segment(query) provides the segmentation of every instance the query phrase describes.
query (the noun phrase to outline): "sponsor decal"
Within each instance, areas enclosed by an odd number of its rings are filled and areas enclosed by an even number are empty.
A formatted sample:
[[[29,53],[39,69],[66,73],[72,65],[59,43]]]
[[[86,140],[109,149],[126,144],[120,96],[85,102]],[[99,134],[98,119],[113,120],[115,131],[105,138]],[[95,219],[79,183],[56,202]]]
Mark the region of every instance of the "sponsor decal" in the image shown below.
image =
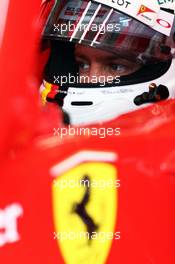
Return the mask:
[[[159,25],[166,28],[171,28],[171,24],[167,21],[162,19],[158,19],[156,20]]]
[[[158,3],[161,7],[173,10],[175,10],[175,0],[157,0]]]
[[[158,31],[168,36],[172,33],[171,32],[173,26],[174,20],[174,15],[165,11],[161,10],[160,10],[159,14],[156,20],[156,23],[153,28]]]
[[[92,263],[105,264],[108,256],[113,239],[120,239],[120,232],[114,232],[116,222],[118,191],[117,189],[120,184],[117,180],[117,172],[116,168],[113,164],[105,162],[93,162],[89,161],[77,165],[60,175],[55,176],[54,182],[52,187],[53,199],[53,208],[55,229],[54,236],[54,240],[56,238],[66,264],[73,264]]]
[[[111,2],[117,6],[117,5],[120,6],[124,6],[122,7],[126,8],[132,3],[126,0],[111,0]]]
[[[138,13],[136,14],[138,15],[142,14],[146,12],[150,12],[155,13],[155,11],[143,5],[141,5],[141,6]]]
[[[10,205],[9,205],[3,209],[0,209],[0,247],[1,247],[9,243],[13,243],[18,241],[19,239],[20,241],[20,236],[18,232],[18,218],[22,216],[23,212],[23,209],[21,205],[17,203],[15,203]]]
[[[104,1],[99,0],[95,0],[95,1],[100,3],[103,4],[110,6],[118,10],[125,9],[129,9],[127,8],[131,6],[129,5],[133,5],[132,4],[130,1],[126,0],[102,0]]]
[[[124,13],[136,19],[149,26],[155,30],[165,35],[170,36],[174,18],[174,14],[172,14],[166,11],[160,9],[160,7],[164,7],[164,5],[161,6],[157,1],[150,4],[146,0],[129,2],[129,4],[124,3],[124,1],[110,0],[102,0],[104,1],[98,0],[93,0],[95,1],[106,5]],[[172,4],[171,2],[172,9],[175,9],[174,6],[174,0]],[[170,9],[170,5],[166,5],[169,7]],[[162,21],[164,20],[165,22]]]
[[[155,11],[144,5],[141,5],[137,14],[138,17],[139,15],[139,20],[143,22],[144,23],[146,19],[146,23],[151,26],[153,26],[155,23],[155,21],[157,17],[157,13]]]

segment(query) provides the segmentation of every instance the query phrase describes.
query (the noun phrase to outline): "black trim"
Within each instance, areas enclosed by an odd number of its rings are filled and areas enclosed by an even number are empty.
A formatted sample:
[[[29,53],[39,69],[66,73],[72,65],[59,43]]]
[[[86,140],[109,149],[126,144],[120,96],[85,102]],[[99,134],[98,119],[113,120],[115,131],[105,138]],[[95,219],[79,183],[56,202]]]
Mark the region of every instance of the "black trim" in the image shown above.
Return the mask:
[[[72,104],[70,105],[77,106],[82,106],[89,105],[93,105],[93,102],[89,101],[74,101],[70,103]]]
[[[171,14],[174,14],[174,10],[167,8],[160,7],[160,10],[162,10]]]

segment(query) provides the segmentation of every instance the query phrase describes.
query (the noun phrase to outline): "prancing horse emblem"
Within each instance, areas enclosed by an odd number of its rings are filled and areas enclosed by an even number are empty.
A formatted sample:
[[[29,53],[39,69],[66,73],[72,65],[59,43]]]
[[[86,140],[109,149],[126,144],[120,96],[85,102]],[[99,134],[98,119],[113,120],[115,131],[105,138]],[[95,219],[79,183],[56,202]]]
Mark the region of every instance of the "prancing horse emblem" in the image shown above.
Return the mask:
[[[81,181],[85,183],[85,186],[86,190],[81,202],[77,203],[76,202],[73,206],[73,212],[79,215],[79,216],[82,220],[85,225],[86,225],[87,231],[89,233],[89,237],[90,239],[88,241],[90,244],[92,234],[98,230],[99,226],[96,224],[95,223],[91,216],[87,213],[86,208],[86,206],[90,200],[90,196],[91,192],[90,187],[90,179],[88,175],[85,175],[83,179]]]

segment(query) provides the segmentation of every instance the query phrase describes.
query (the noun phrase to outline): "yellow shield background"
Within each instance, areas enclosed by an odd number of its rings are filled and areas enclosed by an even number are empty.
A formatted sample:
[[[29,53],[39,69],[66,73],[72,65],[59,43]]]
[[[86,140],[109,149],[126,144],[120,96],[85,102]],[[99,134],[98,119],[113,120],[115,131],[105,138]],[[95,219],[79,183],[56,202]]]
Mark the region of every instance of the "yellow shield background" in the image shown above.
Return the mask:
[[[112,164],[104,162],[88,162],[80,164],[55,178],[52,188],[53,196],[53,208],[55,229],[57,240],[66,264],[82,264],[89,263],[94,264],[96,263],[101,264],[105,263],[107,257],[109,252],[114,234],[114,230],[116,222],[117,208],[117,202],[118,198],[117,191],[117,172],[116,167]],[[81,213],[78,213],[78,205],[81,209]],[[87,231],[91,229],[91,233]],[[90,229],[87,228],[91,225]]]

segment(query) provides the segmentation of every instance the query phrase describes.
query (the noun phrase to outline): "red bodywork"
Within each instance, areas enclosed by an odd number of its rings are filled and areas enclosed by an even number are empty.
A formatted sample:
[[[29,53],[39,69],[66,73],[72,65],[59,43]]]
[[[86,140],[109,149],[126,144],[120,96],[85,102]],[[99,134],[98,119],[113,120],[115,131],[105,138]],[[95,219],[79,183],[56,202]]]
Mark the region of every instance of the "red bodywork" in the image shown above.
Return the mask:
[[[62,126],[59,112],[42,110],[38,102],[37,89],[41,75],[41,66],[39,71],[36,61],[40,58],[37,45],[40,34],[40,28],[36,25],[35,20],[40,10],[40,1],[32,0],[27,2],[22,0],[10,0],[6,26],[0,56],[1,123],[0,138],[1,160],[0,175],[0,242],[6,231],[6,225],[3,221],[3,216],[6,208],[14,204],[21,205],[22,212],[16,223],[19,236],[17,241],[8,241],[0,249],[0,263],[8,264],[13,263],[21,264],[26,263],[40,264],[65,263],[61,251],[53,237],[55,229],[55,221],[53,216],[52,181],[50,170],[53,166],[81,151],[99,151],[116,153],[118,158],[113,164],[117,169],[121,185],[118,195],[118,209],[115,229],[121,231],[121,239],[113,242],[106,263],[132,264],[175,264],[174,250],[175,224],[174,202],[175,194],[174,190],[175,180],[175,102],[172,100],[151,106],[146,109],[134,112],[119,118],[107,124],[103,124],[103,127],[121,127],[121,136],[109,136],[103,139],[96,136],[86,137],[88,136],[66,137],[62,140],[57,136],[53,136],[53,128]],[[59,204],[64,197],[60,197]]]

